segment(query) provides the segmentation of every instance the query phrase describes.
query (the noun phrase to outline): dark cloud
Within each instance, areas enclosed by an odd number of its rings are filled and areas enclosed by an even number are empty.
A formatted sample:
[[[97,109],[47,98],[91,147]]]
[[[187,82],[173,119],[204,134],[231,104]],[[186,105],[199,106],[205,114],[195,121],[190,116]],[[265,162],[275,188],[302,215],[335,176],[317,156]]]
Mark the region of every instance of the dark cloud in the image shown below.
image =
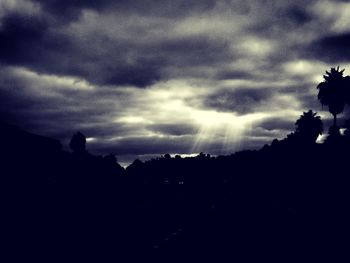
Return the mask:
[[[45,32],[47,29],[47,25],[39,18],[35,18],[16,14],[5,16],[2,22],[2,26],[0,29],[0,59],[4,62],[11,64],[22,63],[27,63],[35,60],[37,57],[42,55],[41,49],[46,45],[43,43]]]
[[[260,1],[251,5],[253,6],[252,10],[249,14],[256,16],[256,20],[248,27],[248,32],[250,32],[260,36],[278,38],[296,30],[312,21],[315,17],[309,10],[310,6],[318,0],[311,0],[306,3],[302,0],[298,0],[293,2],[289,1],[287,3],[284,1]]]
[[[220,40],[211,40],[206,37],[199,37],[192,36],[184,38],[172,40],[160,43],[158,47],[151,47],[160,52],[160,55],[165,55],[169,56],[171,62],[175,62],[175,66],[196,66],[207,65],[210,63],[216,63],[225,61],[231,61],[230,53],[227,50],[229,46],[228,42]]]
[[[302,78],[300,78],[300,84],[296,84],[298,85],[284,87],[280,89],[280,93],[283,94],[287,94],[297,99],[300,104],[300,108],[305,111],[309,109],[317,110],[321,110],[321,105],[317,98],[317,94],[318,92],[316,86],[317,88],[318,83],[313,83],[307,82]]]
[[[132,65],[128,66],[124,65],[122,61],[114,67],[107,68],[101,73],[106,76],[111,75],[103,84],[125,85],[127,84],[142,87],[148,86],[159,80],[166,80],[183,76],[187,76],[188,72],[193,68],[210,65],[211,66],[229,61],[232,57],[228,51],[227,46],[229,44],[224,41],[214,41],[204,37],[191,37],[181,38],[183,39],[161,40],[156,43],[139,45],[134,46],[133,49],[126,48],[126,52],[136,57],[136,61]],[[124,47],[120,46],[121,61],[122,60]],[[167,70],[171,67],[171,71]]]
[[[3,18],[0,30],[0,61],[8,65],[20,65],[30,67],[42,72],[48,72],[52,74],[60,74],[67,73],[67,75],[73,74],[65,71],[62,66],[70,55],[72,44],[69,38],[60,33],[54,33],[49,30],[50,26],[46,20],[40,17],[15,14],[10,14]]]
[[[177,124],[170,123],[166,124],[156,124],[148,126],[147,128],[152,131],[156,132],[160,134],[170,135],[177,136],[192,134],[193,135],[197,133],[198,128],[195,127],[191,124]]]
[[[256,125],[264,130],[270,131],[275,130],[280,130],[293,131],[295,128],[295,121],[292,121],[288,119],[285,119],[277,117],[272,117],[274,118],[269,118],[261,122],[256,124]]]
[[[20,65],[28,67],[42,73],[62,75],[69,75],[82,77],[97,84],[134,85],[142,87],[149,85],[155,81],[160,79],[160,68],[162,65],[160,59],[155,57],[149,58],[138,57],[134,64],[130,65],[117,58],[120,53],[122,58],[128,50],[127,44],[121,45],[117,45],[113,48],[106,46],[110,51],[101,59],[98,55],[87,52],[93,52],[93,46],[91,50],[82,50],[80,40],[63,33],[54,32],[49,30],[50,26],[47,21],[39,17],[32,17],[15,14],[12,14],[5,17],[2,21],[2,26],[0,29],[0,61],[9,65]],[[106,62],[111,59],[111,63],[107,67]]]
[[[350,62],[350,32],[346,32],[348,33],[343,33],[339,34],[326,36],[318,39],[312,43],[310,45],[306,51],[306,56],[316,58],[322,61],[331,63],[344,62]]]
[[[301,107],[306,110],[311,109],[312,109],[315,111],[321,111],[322,109],[322,107],[320,103],[317,99],[317,97],[313,94],[306,94],[302,95],[299,95],[298,98],[301,103]]]
[[[297,6],[293,6],[289,8],[288,8],[284,14],[284,17],[290,21],[292,21],[292,23],[299,26],[309,22],[312,21],[313,17],[307,10],[305,7]]]
[[[291,132],[288,130],[284,130],[276,129],[268,130],[258,127],[254,128],[249,134],[250,139],[251,138],[259,139],[264,139],[269,138],[267,139],[274,138],[280,138],[284,137],[286,133]]]
[[[110,0],[99,1],[87,0],[35,0],[35,2],[39,2],[47,11],[59,16],[64,15],[66,18],[75,19],[79,16],[81,9],[90,9],[100,11],[110,11],[131,14],[154,16],[183,16],[195,12],[201,13],[211,9],[215,6],[215,1],[207,0],[202,1],[188,0],[179,0],[175,1],[171,0],[136,0],[132,1],[126,0],[120,0],[116,1]]]
[[[220,71],[216,74],[215,78],[219,80],[239,79],[248,79],[253,78],[253,74],[249,72],[245,71],[238,71],[240,70],[235,71],[221,70],[223,71]]]
[[[118,35],[112,36],[107,36],[100,32],[83,38],[66,30],[64,25],[58,25],[46,16],[30,16],[10,13],[3,18],[0,30],[0,61],[9,65],[18,65],[25,66],[40,72],[50,74],[78,76],[100,85],[114,85],[118,86],[129,85],[141,87],[149,86],[159,80],[186,74],[185,69],[198,66],[219,64],[232,59],[228,51],[228,43],[221,40],[214,40],[201,36],[190,36],[181,38],[165,39],[149,39],[138,42],[124,39]],[[168,67],[179,69],[172,72],[167,71]],[[80,2],[75,4],[76,9],[84,4]],[[58,2],[53,1],[52,8],[54,8]],[[148,30],[147,24],[143,30]]]
[[[100,84],[111,85],[134,85],[138,87],[145,87],[150,85],[161,79],[161,75],[160,70],[161,63],[156,63],[160,61],[156,61],[154,64],[151,59],[151,61],[145,61],[139,60],[135,66],[123,66],[112,68],[110,70],[110,75]]]
[[[34,1],[39,3],[46,8],[46,9],[59,14],[61,11],[61,13],[69,9],[78,9],[87,8],[98,9],[104,6],[111,4],[112,1],[105,0],[105,1],[82,0],[34,0]]]
[[[52,83],[47,86],[42,86],[36,87],[41,83],[34,81],[31,83],[24,79],[19,78],[10,70],[0,70],[0,95],[1,99],[0,108],[0,116],[2,121],[19,125],[25,129],[45,135],[54,137],[58,139],[66,139],[74,131],[84,128],[90,134],[98,133],[99,128],[105,127],[109,134],[119,130],[113,129],[112,124],[108,123],[113,113],[113,101],[101,97],[101,92],[97,91],[65,90],[65,87]],[[96,97],[99,99],[91,100],[90,97]]]
[[[215,109],[219,111],[232,111],[241,114],[245,114],[255,112],[260,106],[271,98],[274,94],[272,89],[266,88],[261,89],[241,88],[242,89],[228,90],[222,90],[218,92],[212,94],[206,97],[204,102],[204,106]]]
[[[83,9],[91,9],[99,11],[111,4],[112,1],[105,0],[103,1],[79,0],[34,0],[34,2],[39,3],[43,9],[46,16],[50,17],[54,19],[56,23],[61,24],[67,23],[73,20],[77,20],[80,16]]]

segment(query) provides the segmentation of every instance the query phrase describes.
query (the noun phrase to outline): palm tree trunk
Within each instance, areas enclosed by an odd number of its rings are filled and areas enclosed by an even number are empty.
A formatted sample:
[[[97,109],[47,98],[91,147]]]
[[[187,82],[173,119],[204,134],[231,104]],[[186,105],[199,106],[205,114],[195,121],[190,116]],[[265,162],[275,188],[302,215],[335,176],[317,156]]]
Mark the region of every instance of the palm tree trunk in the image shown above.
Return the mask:
[[[333,117],[334,117],[333,120],[333,126],[336,127],[337,125],[337,121],[336,114],[334,114]]]

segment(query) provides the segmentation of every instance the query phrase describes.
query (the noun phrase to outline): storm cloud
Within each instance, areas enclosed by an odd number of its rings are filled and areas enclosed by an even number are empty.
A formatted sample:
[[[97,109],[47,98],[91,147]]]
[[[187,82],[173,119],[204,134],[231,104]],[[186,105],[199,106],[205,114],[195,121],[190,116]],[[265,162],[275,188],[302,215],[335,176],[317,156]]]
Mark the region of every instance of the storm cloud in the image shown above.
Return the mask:
[[[266,88],[259,89],[259,88],[254,89],[248,88],[243,88],[241,89],[236,89],[232,91],[228,90],[223,90],[213,94],[207,96],[204,102],[204,107],[208,107],[213,108],[219,111],[232,111],[241,114],[258,111],[266,103],[268,103],[269,99],[274,96],[273,90]]]
[[[350,42],[350,29],[349,32],[331,35],[326,36],[319,39],[312,43],[312,48],[313,46],[312,52],[310,52],[313,56],[318,58],[323,61],[330,62],[330,63],[337,62],[346,62],[350,61],[350,48],[349,50]]]
[[[320,113],[327,125],[330,115],[318,104],[316,86],[322,79],[323,73],[332,66],[346,67],[345,74],[349,74],[350,66],[349,42],[350,4],[346,1],[315,0],[307,1],[193,1],[189,0],[141,1],[78,1],[5,0],[0,3],[0,119],[34,132],[59,139],[66,145],[71,135],[79,129],[88,137],[88,147],[91,152],[102,153],[112,152],[119,155],[120,160],[165,153],[191,154],[204,151],[216,154],[228,153],[247,148],[258,148],[276,138],[282,138],[294,129],[295,120],[305,111],[312,109]]]

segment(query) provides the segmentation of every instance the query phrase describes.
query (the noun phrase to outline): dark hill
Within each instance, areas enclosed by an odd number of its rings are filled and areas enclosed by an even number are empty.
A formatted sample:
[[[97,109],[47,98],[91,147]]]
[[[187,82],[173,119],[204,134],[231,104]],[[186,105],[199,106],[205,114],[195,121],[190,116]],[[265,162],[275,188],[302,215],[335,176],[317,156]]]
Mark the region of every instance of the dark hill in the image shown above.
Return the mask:
[[[349,244],[349,207],[350,195],[349,164],[350,150],[348,136],[333,137],[323,144],[306,143],[302,137],[292,134],[282,141],[275,141],[258,151],[243,151],[227,156],[212,157],[204,153],[192,158],[171,157],[167,155],[144,162],[137,160],[125,170],[118,164],[113,156],[95,156],[84,150],[72,152],[63,151],[60,143],[56,140],[28,133],[15,127],[2,124],[0,129],[1,147],[1,175],[6,207],[8,236],[7,243],[14,244],[28,253],[48,253],[48,261],[63,260],[67,258],[90,259],[95,256],[101,261],[105,257],[117,260],[126,255],[142,257],[146,254],[165,254],[166,262],[172,259],[184,262],[192,254],[199,260],[214,256],[213,260],[220,261],[219,257],[241,261],[252,261],[268,259],[280,262],[293,261],[308,261],[328,257],[333,261],[342,256]]]

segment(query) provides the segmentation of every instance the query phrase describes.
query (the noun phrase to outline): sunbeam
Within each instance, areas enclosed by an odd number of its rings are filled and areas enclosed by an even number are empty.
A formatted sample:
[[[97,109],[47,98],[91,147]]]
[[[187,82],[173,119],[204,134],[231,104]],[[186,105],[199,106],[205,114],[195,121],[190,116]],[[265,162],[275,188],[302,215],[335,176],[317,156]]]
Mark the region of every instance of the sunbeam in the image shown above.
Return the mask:
[[[219,154],[223,154],[233,152],[238,149],[241,143],[242,143],[243,135],[250,132],[251,126],[254,121],[258,121],[265,117],[264,113],[249,114],[241,116],[237,116],[236,114],[232,113],[212,111],[195,111],[193,114],[199,125],[198,131],[191,149],[192,152],[204,152],[210,150]]]

